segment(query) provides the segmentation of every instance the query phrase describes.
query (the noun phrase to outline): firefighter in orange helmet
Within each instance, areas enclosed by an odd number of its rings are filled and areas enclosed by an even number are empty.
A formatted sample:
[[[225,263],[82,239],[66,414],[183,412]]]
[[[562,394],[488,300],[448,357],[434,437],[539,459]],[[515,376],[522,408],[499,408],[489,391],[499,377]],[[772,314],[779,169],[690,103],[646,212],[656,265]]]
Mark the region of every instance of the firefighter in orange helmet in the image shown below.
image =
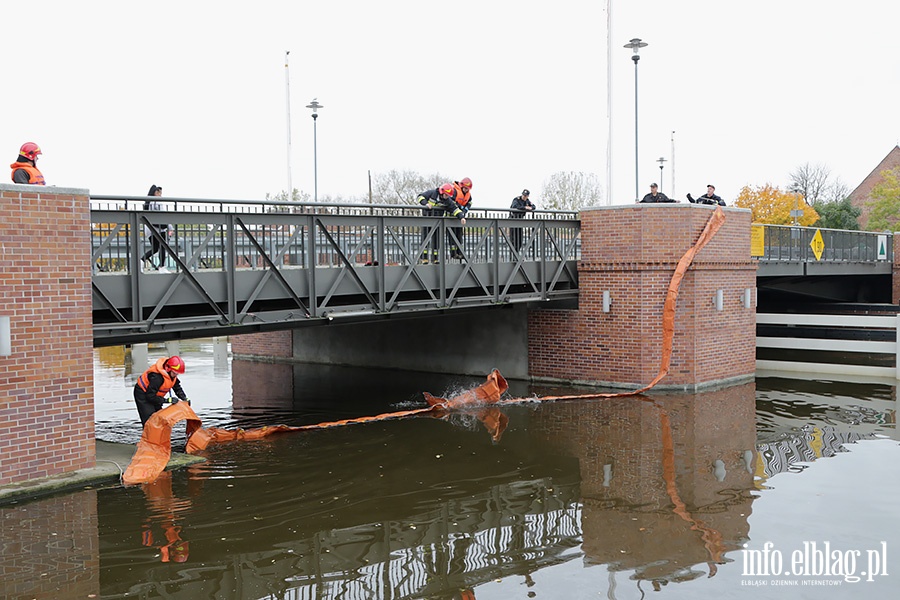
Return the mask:
[[[471,206],[471,196],[472,180],[466,177],[461,180],[453,182],[454,190],[454,200],[458,206],[463,212],[463,216],[466,217]],[[450,252],[451,258],[458,259],[463,259],[462,249],[463,245],[463,227],[456,227],[451,229],[450,248]]]
[[[45,180],[43,175],[36,166],[37,156],[42,154],[41,150],[37,144],[33,142],[27,142],[21,146],[17,160],[10,165],[11,171],[11,178],[14,183],[22,184],[45,185]]]
[[[143,426],[154,413],[162,409],[165,398],[170,390],[177,396],[172,403],[177,403],[179,399],[190,403],[178,380],[178,376],[184,373],[185,367],[183,360],[177,356],[161,358],[140,376],[134,388],[134,397],[138,412]]]
[[[458,219],[463,226],[466,222],[465,214],[456,203],[454,199],[455,191],[453,184],[445,183],[438,187],[419,194],[417,200],[423,207],[424,216],[440,217],[446,214]],[[423,233],[422,237],[424,248],[422,260],[424,264],[440,262],[439,251],[439,240],[432,231],[432,227],[422,226]]]

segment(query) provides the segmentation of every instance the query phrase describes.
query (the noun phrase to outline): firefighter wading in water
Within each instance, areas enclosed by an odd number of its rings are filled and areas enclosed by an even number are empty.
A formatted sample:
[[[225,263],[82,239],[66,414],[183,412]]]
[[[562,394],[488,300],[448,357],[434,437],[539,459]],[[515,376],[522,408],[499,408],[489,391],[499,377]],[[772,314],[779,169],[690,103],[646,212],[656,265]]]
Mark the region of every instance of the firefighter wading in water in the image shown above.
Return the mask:
[[[184,361],[178,356],[167,357],[161,358],[140,376],[134,388],[134,397],[138,412],[143,426],[154,413],[162,409],[165,397],[171,389],[177,397],[172,402],[177,403],[179,399],[190,403],[178,380],[178,375],[183,374],[185,370]]]

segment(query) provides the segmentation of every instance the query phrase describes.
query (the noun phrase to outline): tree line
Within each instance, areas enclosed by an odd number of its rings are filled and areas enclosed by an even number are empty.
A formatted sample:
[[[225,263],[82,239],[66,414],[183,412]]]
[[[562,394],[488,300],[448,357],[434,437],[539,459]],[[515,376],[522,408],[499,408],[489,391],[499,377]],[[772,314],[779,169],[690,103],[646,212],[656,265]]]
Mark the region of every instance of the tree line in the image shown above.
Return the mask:
[[[792,224],[796,221],[799,225],[859,231],[861,210],[850,203],[850,189],[824,165],[805,163],[789,173],[786,189],[770,184],[743,187],[732,205],[752,210],[753,222],[771,224]],[[350,196],[320,196],[318,201],[331,203],[416,204],[417,194],[454,180],[442,173],[424,174],[409,170],[392,170],[370,175],[370,193]],[[595,174],[572,171],[554,172],[544,183],[539,196],[541,208],[551,210],[572,210],[605,204],[605,189]],[[900,167],[881,172],[881,180],[870,193],[868,231],[900,230]],[[307,203],[312,201],[310,194],[295,188],[290,196],[283,190],[274,195],[266,194],[267,200]]]

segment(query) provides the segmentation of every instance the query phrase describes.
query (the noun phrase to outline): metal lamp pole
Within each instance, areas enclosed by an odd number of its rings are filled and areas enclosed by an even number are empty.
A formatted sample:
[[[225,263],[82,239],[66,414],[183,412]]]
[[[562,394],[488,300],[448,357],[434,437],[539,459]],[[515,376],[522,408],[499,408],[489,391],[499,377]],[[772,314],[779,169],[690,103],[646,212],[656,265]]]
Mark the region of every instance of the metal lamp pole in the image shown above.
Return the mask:
[[[666,160],[663,156],[656,160],[659,164],[660,172],[660,176],[659,185],[661,192],[664,185],[663,182],[663,174],[664,164]]]
[[[291,133],[290,110],[290,94],[289,85],[290,79],[288,58],[290,51],[286,51],[285,54],[286,109],[287,154],[287,201],[293,201],[293,195],[291,159]]]
[[[312,109],[312,117],[314,121],[314,201],[317,202],[317,115],[317,110],[324,107],[318,103],[315,97],[306,108]]]
[[[632,38],[628,44],[624,45],[625,48],[631,48],[633,51],[632,59],[635,66],[635,199],[636,203],[640,199],[639,192],[638,154],[638,62],[640,58],[639,53],[639,49],[647,46],[647,42],[642,42],[640,38]]]

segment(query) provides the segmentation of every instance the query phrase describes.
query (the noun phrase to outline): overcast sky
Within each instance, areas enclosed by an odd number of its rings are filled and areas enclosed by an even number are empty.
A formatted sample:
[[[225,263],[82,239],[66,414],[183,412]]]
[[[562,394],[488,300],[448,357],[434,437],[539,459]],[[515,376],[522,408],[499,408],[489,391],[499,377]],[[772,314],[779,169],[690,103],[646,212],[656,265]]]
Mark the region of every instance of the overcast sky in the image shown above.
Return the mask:
[[[38,163],[50,185],[88,188],[94,194],[145,195],[151,184],[163,185],[166,197],[259,199],[287,188],[287,113],[284,52],[289,49],[293,187],[313,193],[313,122],[306,106],[315,97],[324,106],[318,119],[318,195],[365,196],[368,174],[394,169],[472,178],[475,206],[505,207],[526,186],[539,206],[541,186],[555,171],[583,171],[607,181],[607,3],[603,0],[469,0],[193,1],[124,2],[51,0],[20,4],[17,15],[7,9],[0,44],[6,67],[0,102],[0,141],[12,163],[22,142],[35,140],[45,152]],[[623,45],[636,36],[647,42],[639,63],[639,194],[660,177],[658,158],[665,157],[661,190],[672,194],[672,131],[674,135],[675,197],[703,194],[708,182],[730,203],[743,185],[787,184],[789,173],[803,163],[821,163],[853,189],[900,140],[900,2],[889,0],[758,0],[754,3],[716,0],[612,0],[612,204],[632,203],[635,195],[634,63]]]

